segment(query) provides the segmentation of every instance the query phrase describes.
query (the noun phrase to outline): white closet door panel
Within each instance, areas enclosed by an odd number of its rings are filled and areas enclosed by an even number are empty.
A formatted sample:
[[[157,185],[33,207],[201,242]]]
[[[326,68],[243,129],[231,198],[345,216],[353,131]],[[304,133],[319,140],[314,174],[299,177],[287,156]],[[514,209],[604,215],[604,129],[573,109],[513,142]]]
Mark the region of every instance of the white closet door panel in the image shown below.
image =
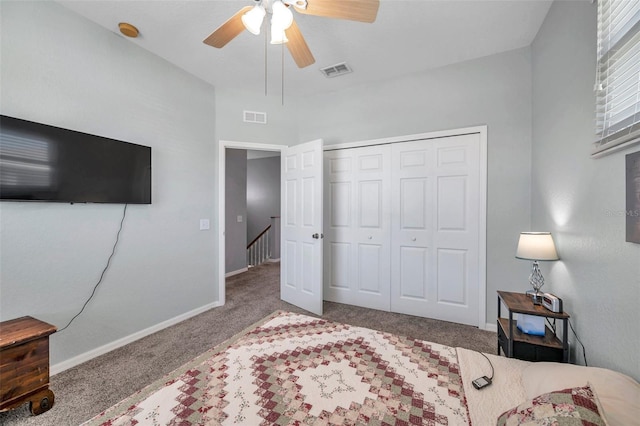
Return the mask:
[[[352,255],[355,235],[353,230],[354,218],[354,188],[352,175],[354,169],[353,165],[354,157],[343,151],[324,151],[324,158],[325,169],[324,174],[325,200],[324,204],[325,212],[325,218],[329,220],[324,229],[324,275],[323,292],[325,300],[346,303],[352,291],[353,281],[352,266],[355,260]]]
[[[399,284],[399,293],[400,299],[414,300],[421,301],[427,300],[428,288],[428,260],[429,252],[427,248],[419,247],[401,246],[399,249],[399,269],[400,273],[399,277],[395,278]]]
[[[326,229],[324,289],[326,300],[463,323],[478,325],[479,309],[480,264],[481,218],[484,217],[480,197],[484,192],[480,163],[482,157],[480,132],[467,135],[453,136],[325,152],[325,217],[329,225]]]
[[[445,144],[437,143],[436,140],[437,162],[437,167],[442,170],[445,169],[453,170],[454,167],[459,167],[461,171],[465,171],[470,167],[474,167],[475,159],[473,155],[470,156],[466,146],[456,145],[457,146],[449,145],[450,140],[452,139],[446,138]],[[469,134],[462,136],[455,136],[451,138],[468,138]],[[471,137],[476,138],[476,135],[471,135]]]
[[[480,198],[480,150],[479,135],[474,134],[453,137],[435,141],[434,145],[437,166],[436,171],[438,208],[436,228],[434,234],[434,245],[437,249],[437,318],[468,324],[477,325],[479,310],[479,286]]]
[[[392,280],[390,297],[392,311],[421,316],[431,316],[426,308],[435,295],[433,284],[434,274],[432,241],[434,217],[433,184],[434,157],[432,143],[426,140],[412,142],[398,143],[392,146],[391,208],[392,213],[391,254]]]
[[[479,136],[474,134],[428,140],[394,144],[392,155],[392,276],[399,285],[392,284],[391,299],[392,311],[476,325],[478,320],[478,276],[479,158]],[[421,250],[422,256],[417,255],[417,250]]]
[[[414,229],[423,231],[427,230],[427,224],[430,220],[430,216],[428,208],[430,192],[428,187],[430,183],[427,177],[419,178],[402,178],[399,180],[400,200],[399,212],[400,216],[400,230],[405,232],[408,237]]]
[[[368,147],[325,152],[325,187],[330,189],[325,193],[325,215],[329,220],[329,226],[325,227],[325,257],[331,261],[325,263],[325,271],[324,292],[326,300],[383,310],[389,310],[390,261],[389,257],[390,209],[387,201],[389,196],[390,156],[388,146]]]
[[[332,290],[349,289],[351,268],[350,263],[350,258],[351,244],[347,242],[334,242],[326,244],[329,252],[325,258],[329,268],[325,276],[328,281],[328,288]]]
[[[437,284],[438,303],[451,304],[459,305],[464,307],[468,305],[467,295],[469,291],[468,287],[467,266],[467,250],[451,249],[439,249],[437,256],[437,269],[438,271]]]
[[[380,264],[389,260],[382,258],[385,251],[383,245],[373,244],[359,244],[358,249],[358,291],[367,293],[386,298],[389,297],[385,291],[389,288],[382,280],[384,277],[379,276],[379,269],[371,266]]]
[[[467,182],[468,176],[441,176],[437,178],[437,231],[465,231],[468,225],[466,215],[468,211],[467,200]]]
[[[363,172],[378,172],[382,173],[385,171],[384,162],[384,155],[381,151],[376,153],[362,154],[358,156],[358,171]],[[377,150],[375,146],[371,148],[364,148],[367,150]]]
[[[383,204],[382,195],[384,182],[379,180],[374,181],[363,181],[359,182],[357,204],[359,212],[359,228],[380,229],[383,227]]]
[[[351,202],[352,197],[351,192],[351,182],[347,181],[348,182],[333,182],[326,186],[329,193],[329,203],[328,207],[330,212],[329,219],[329,226],[336,228],[346,228],[350,226],[352,209]]]

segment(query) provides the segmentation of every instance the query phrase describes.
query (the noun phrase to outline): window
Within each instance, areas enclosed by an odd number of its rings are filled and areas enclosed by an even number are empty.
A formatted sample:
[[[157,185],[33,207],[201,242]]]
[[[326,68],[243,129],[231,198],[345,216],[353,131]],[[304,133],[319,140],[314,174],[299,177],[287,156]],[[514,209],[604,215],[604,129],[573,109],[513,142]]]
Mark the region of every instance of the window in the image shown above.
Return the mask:
[[[613,149],[625,147],[640,142],[640,0],[598,0],[598,33],[596,85],[596,141],[592,156],[600,156]]]

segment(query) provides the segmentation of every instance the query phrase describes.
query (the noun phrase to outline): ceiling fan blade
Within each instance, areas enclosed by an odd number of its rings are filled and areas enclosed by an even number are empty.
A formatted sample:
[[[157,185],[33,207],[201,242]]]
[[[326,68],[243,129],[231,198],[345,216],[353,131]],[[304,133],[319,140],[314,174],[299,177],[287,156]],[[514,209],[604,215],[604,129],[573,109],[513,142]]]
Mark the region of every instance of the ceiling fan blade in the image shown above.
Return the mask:
[[[242,22],[242,16],[247,12],[252,9],[253,6],[246,6],[239,11],[218,28],[203,41],[206,44],[217,48],[221,48],[241,33],[245,28]]]
[[[295,21],[292,24],[285,32],[288,41],[286,44],[294,60],[299,68],[303,68],[316,62],[306,42]]]
[[[303,9],[295,6],[295,1],[293,4],[296,10],[300,13],[326,17],[344,19],[370,23],[374,22],[376,18],[379,6],[379,0],[307,0],[307,8]]]

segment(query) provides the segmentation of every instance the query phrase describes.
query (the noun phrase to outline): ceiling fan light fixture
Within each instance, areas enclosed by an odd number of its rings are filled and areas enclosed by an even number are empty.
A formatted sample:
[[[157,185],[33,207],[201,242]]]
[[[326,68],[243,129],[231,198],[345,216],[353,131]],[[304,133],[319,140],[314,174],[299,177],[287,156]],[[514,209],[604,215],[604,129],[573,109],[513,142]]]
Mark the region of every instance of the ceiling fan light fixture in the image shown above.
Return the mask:
[[[289,41],[285,33],[285,29],[277,25],[274,25],[272,21],[271,30],[271,39],[270,43],[275,45],[278,44],[283,44],[288,42]]]
[[[293,18],[293,9],[302,14],[369,23],[375,22],[378,12],[380,0],[253,0],[253,5],[247,5],[238,10],[203,41],[207,45],[217,48],[222,48],[246,30],[258,35],[267,13],[271,15],[270,21],[271,44],[280,44],[287,43],[289,52],[298,67],[303,68],[310,66],[315,60],[296,22]]]
[[[273,1],[272,8],[273,15],[272,18],[272,26],[275,24],[284,30],[288,29],[292,25],[293,21],[293,15],[290,9],[286,6],[279,0]]]
[[[260,35],[260,29],[262,25],[264,17],[266,14],[265,8],[260,4],[258,4],[249,11],[243,15],[241,19],[246,29],[250,32],[255,35]]]

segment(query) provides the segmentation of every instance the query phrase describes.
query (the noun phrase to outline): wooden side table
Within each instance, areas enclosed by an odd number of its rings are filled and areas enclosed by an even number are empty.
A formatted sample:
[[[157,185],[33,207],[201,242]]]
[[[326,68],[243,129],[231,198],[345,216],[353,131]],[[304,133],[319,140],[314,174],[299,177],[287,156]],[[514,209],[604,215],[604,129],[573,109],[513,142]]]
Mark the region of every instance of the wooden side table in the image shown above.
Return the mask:
[[[55,326],[28,316],[6,321],[0,323],[0,411],[4,411],[18,407],[29,401],[32,414],[37,415],[49,410],[54,405],[54,394],[49,388],[49,336],[57,330]]]
[[[518,293],[498,291],[498,355],[501,348],[507,357],[533,361],[556,361],[569,362],[568,327],[569,316],[566,312],[555,313],[540,305],[534,305],[530,296],[523,293]],[[545,336],[539,336],[526,334],[517,329],[516,322],[513,318],[514,313],[538,316],[562,320],[562,341],[557,337],[555,332],[545,325]],[[501,318],[501,306],[503,302],[508,312],[508,318]]]

